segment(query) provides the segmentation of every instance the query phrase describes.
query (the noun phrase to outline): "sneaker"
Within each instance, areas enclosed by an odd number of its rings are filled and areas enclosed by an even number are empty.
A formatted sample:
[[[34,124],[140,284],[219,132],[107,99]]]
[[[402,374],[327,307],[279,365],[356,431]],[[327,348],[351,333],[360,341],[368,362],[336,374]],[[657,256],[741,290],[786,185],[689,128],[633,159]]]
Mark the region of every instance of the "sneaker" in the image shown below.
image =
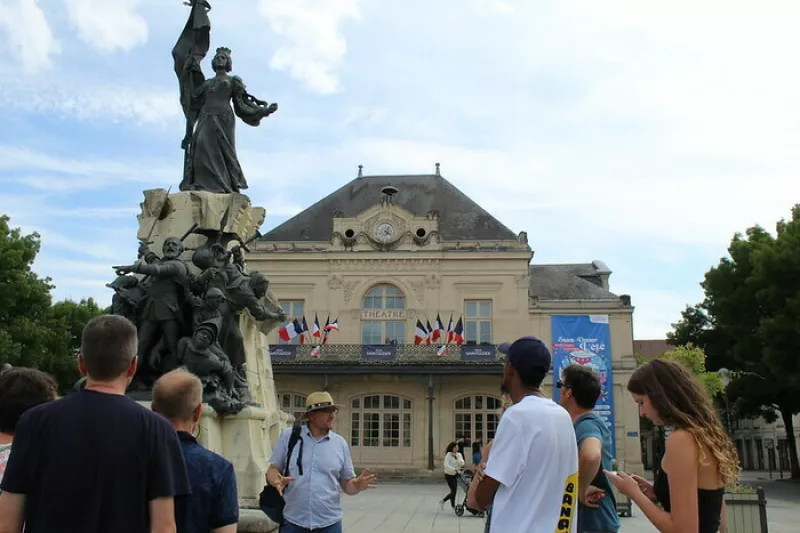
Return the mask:
[[[444,510],[444,506],[445,502],[441,500],[439,502],[439,510],[442,511]]]

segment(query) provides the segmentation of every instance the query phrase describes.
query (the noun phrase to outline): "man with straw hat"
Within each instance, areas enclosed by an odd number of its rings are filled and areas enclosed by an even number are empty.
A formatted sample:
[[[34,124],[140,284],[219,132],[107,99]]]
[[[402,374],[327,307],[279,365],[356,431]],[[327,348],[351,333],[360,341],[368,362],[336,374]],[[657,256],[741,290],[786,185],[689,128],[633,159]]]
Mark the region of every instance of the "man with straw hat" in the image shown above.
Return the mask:
[[[270,465],[266,475],[267,483],[285,497],[284,519],[280,529],[281,533],[341,533],[343,514],[340,499],[341,492],[353,495],[375,487],[377,476],[370,474],[368,467],[356,478],[348,445],[344,438],[332,430],[339,407],[327,391],[311,393],[307,398],[303,424],[299,429],[299,438],[289,454],[289,444],[293,429],[289,428],[284,431],[270,458]]]

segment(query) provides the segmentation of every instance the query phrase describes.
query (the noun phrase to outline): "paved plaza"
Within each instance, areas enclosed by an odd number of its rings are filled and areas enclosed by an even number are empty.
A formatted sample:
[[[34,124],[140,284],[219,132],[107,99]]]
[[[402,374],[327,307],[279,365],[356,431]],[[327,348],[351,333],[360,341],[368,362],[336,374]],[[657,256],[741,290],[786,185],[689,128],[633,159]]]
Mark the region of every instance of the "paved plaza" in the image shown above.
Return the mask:
[[[441,486],[428,483],[405,484],[401,483],[381,483],[378,488],[354,497],[343,497],[345,512],[344,531],[348,533],[429,533],[483,533],[484,519],[472,516],[467,512],[459,519],[447,505],[443,511],[439,510],[438,500],[448,491],[443,480]],[[793,482],[764,480],[753,477],[742,481],[748,484],[759,484],[765,488],[768,505],[769,533],[795,533],[800,519],[800,483]],[[657,531],[635,507],[633,517],[621,519],[621,533],[653,533]],[[459,491],[459,502],[463,497],[463,493]]]

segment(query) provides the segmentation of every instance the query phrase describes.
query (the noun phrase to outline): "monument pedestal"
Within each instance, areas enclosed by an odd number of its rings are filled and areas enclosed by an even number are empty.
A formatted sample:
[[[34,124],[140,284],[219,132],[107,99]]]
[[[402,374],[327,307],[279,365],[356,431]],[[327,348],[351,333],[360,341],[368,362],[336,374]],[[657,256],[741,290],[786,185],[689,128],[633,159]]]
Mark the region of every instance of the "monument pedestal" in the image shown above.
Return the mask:
[[[258,509],[259,496],[264,486],[269,457],[283,429],[289,426],[290,415],[279,410],[268,348],[264,335],[280,324],[278,319],[256,321],[246,307],[239,315],[239,325],[244,347],[244,370],[252,403],[236,414],[220,415],[206,403],[201,421],[198,440],[204,447],[221,455],[233,463],[241,509]],[[193,275],[200,275],[205,263],[214,257],[207,252],[212,243],[228,249],[255,236],[265,216],[265,209],[252,206],[248,197],[242,194],[222,194],[198,191],[169,194],[163,188],[144,191],[145,201],[141,204],[138,237],[160,256],[162,244],[169,237],[181,238],[186,250],[181,257]],[[239,531],[262,532],[274,531],[277,527],[260,511],[244,513]],[[269,312],[280,309],[268,291],[259,301]],[[236,276],[247,275],[243,265],[236,272]]]

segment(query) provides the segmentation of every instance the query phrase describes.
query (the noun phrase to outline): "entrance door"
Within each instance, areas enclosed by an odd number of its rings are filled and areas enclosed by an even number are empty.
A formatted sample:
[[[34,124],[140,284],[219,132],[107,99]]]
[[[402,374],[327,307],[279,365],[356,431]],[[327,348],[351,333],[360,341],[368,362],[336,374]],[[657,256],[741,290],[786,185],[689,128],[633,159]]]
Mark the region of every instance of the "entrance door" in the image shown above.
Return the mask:
[[[412,419],[413,413],[412,400],[391,394],[376,394],[353,398],[351,402],[351,417],[350,434],[351,454],[355,464],[369,464],[410,465],[413,456],[412,443]]]

